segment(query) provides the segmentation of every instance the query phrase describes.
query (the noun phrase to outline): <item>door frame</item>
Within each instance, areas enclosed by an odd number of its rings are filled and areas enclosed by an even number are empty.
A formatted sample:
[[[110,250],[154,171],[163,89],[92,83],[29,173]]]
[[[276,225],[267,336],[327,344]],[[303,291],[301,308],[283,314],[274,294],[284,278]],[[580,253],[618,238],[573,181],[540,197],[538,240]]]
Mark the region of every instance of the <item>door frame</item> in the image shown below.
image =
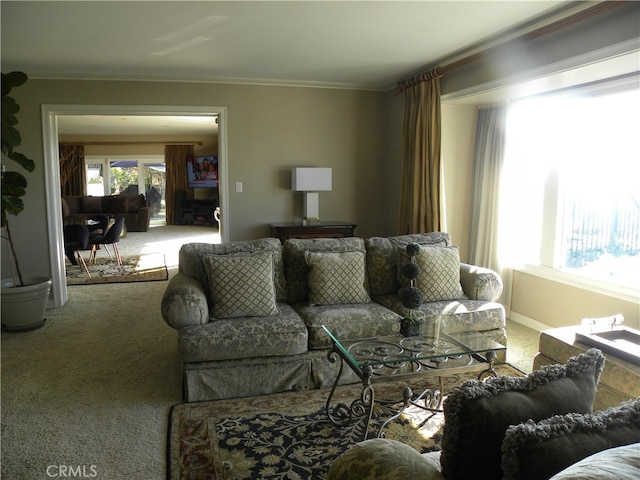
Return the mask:
[[[64,260],[63,224],[61,198],[60,194],[59,149],[57,117],[71,115],[109,115],[184,116],[218,116],[218,155],[220,180],[219,191],[222,217],[225,221],[225,228],[220,231],[222,243],[228,241],[229,222],[228,207],[227,116],[227,107],[205,106],[156,106],[134,105],[89,105],[43,104],[41,108],[44,157],[46,210],[49,236],[49,252],[52,283],[52,298],[54,307],[63,306],[68,300]]]

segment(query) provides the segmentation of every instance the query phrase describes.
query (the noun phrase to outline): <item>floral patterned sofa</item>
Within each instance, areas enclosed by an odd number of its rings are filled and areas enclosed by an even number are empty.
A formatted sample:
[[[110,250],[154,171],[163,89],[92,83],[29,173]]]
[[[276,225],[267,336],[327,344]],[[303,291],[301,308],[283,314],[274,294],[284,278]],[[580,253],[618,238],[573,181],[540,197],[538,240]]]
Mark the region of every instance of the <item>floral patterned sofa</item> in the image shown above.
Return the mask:
[[[386,238],[290,239],[283,244],[274,238],[216,244],[190,243],[181,247],[178,273],[172,278],[163,296],[161,310],[167,324],[178,330],[178,347],[182,358],[184,399],[188,402],[238,397],[331,386],[337,374],[337,365],[328,361],[327,356],[331,344],[321,325],[326,326],[337,338],[352,339],[398,334],[401,318],[409,313],[397,296],[402,283],[398,273],[407,243],[420,244],[419,260],[438,268],[420,274],[418,286],[426,290],[425,301],[413,315],[423,318],[422,331],[427,334],[437,318],[442,318],[444,332],[477,331],[506,346],[505,313],[503,306],[495,302],[502,290],[501,278],[491,270],[460,263],[458,252],[447,233],[436,232]],[[342,383],[358,381],[354,373],[344,371]]]

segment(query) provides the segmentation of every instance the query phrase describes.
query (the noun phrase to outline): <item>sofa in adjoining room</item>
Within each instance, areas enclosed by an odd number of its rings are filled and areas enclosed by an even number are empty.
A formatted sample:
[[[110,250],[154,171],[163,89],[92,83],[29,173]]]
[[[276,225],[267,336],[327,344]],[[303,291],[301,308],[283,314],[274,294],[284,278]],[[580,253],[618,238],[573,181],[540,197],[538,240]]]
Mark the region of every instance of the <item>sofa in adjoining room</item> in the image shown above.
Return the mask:
[[[111,217],[125,217],[125,222],[126,230],[130,232],[145,232],[149,229],[151,214],[151,210],[146,204],[145,196],[141,194],[139,195],[121,195],[103,196],[103,197],[80,195],[68,195],[62,196],[62,201],[63,221],[67,224],[90,219],[93,215],[107,215]]]
[[[178,346],[182,359],[184,400],[189,401],[211,400],[331,386],[339,367],[326,359],[332,343],[321,326],[326,326],[340,340],[399,334],[401,318],[410,314],[397,296],[403,282],[399,274],[407,244],[416,243],[421,247],[417,261],[430,263],[437,269],[430,281],[424,281],[425,301],[413,314],[423,319],[422,333],[430,334],[437,318],[441,318],[444,333],[475,331],[506,346],[505,309],[496,301],[502,290],[501,278],[491,270],[460,263],[459,255],[448,234],[437,232],[394,237],[290,239],[283,244],[274,238],[216,244],[186,243],[179,252],[179,272],[171,280],[163,296],[161,310],[166,323],[178,330]],[[344,370],[342,383],[358,381],[354,373]]]

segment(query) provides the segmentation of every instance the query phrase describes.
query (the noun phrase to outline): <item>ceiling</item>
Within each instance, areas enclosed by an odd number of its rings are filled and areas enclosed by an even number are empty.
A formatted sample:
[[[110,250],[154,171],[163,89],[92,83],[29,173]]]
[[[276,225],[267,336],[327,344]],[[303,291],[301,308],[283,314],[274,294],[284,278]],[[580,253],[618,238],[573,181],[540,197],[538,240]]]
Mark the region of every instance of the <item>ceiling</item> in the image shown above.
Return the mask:
[[[533,28],[534,18],[551,16],[554,10],[567,8],[575,2],[545,1],[178,1],[4,1],[0,2],[2,27],[1,59],[2,71],[23,70],[32,78],[95,79],[213,82],[290,85],[336,88],[352,88],[382,91],[390,90],[398,81],[442,60],[465,54],[514,28]],[[64,118],[59,125],[61,133],[119,133],[125,125],[128,133],[140,128],[140,134],[158,134],[174,128],[183,130],[201,124],[178,118],[110,117],[95,116],[90,118]]]

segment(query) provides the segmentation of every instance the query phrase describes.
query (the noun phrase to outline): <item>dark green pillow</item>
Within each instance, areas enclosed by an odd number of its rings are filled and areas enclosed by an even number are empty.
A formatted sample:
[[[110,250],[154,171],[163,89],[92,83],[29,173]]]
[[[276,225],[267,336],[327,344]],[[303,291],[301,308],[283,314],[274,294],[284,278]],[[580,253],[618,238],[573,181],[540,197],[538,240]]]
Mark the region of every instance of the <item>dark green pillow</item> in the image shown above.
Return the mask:
[[[555,416],[537,423],[532,421],[508,427],[502,446],[502,468],[505,480],[545,480],[586,457],[609,448],[640,442],[640,397],[634,401],[626,402],[619,406],[590,414],[571,413],[563,416]]]
[[[530,420],[539,421],[552,416],[570,413],[592,413],[596,388],[604,363],[604,357],[599,350],[593,348],[585,353],[570,359],[566,365],[549,365],[522,377],[504,377],[492,378],[486,381],[467,380],[448,395],[444,403],[445,424],[443,431],[441,461],[443,473],[447,480],[471,479],[478,480],[494,480],[502,478],[501,459],[501,445],[508,427]]]

